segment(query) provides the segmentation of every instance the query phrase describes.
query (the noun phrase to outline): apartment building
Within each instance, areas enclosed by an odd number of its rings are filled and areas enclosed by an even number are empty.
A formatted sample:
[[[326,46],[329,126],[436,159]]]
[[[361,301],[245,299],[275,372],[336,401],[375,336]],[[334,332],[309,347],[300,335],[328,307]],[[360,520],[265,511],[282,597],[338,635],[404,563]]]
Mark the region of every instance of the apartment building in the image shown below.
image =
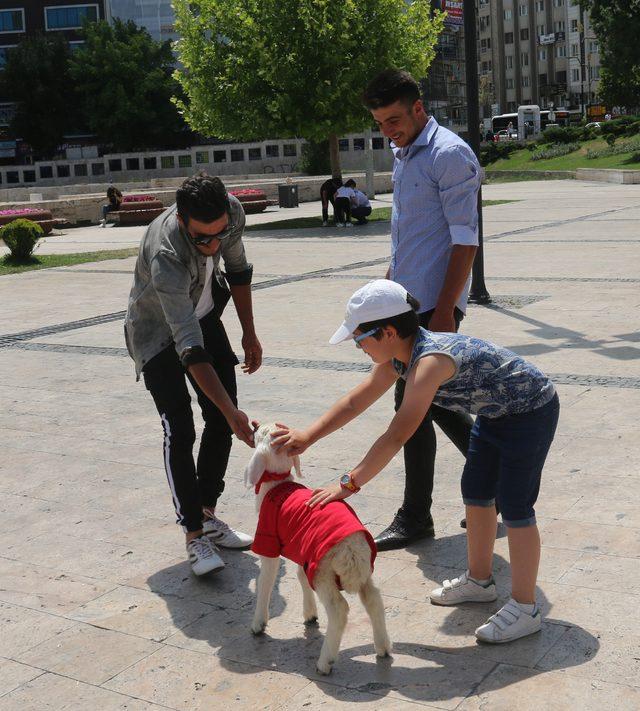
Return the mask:
[[[107,0],[111,18],[118,18],[125,21],[130,20],[140,27],[144,27],[156,41],[175,40],[179,37],[175,30],[175,15],[171,0]]]
[[[483,116],[516,111],[519,105],[536,104],[543,108],[585,109],[597,101],[599,83],[600,61],[598,42],[590,25],[588,15],[581,10],[577,0],[476,0],[478,27],[478,68],[480,80],[481,108]]]

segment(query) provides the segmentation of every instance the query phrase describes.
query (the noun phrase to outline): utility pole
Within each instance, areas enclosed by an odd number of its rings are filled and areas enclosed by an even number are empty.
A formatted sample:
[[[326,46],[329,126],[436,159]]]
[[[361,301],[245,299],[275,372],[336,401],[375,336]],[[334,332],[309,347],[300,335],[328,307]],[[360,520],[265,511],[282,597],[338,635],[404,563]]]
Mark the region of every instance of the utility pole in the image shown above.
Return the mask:
[[[467,126],[469,136],[468,140],[471,147],[478,158],[480,153],[479,114],[479,89],[478,82],[477,59],[476,16],[475,0],[464,0],[463,4],[464,22],[466,91],[467,97]],[[468,299],[469,303],[484,304],[491,302],[491,298],[486,288],[484,279],[483,236],[482,203],[482,192],[481,187],[478,192],[478,221],[479,245],[475,257],[472,270],[472,280]]]

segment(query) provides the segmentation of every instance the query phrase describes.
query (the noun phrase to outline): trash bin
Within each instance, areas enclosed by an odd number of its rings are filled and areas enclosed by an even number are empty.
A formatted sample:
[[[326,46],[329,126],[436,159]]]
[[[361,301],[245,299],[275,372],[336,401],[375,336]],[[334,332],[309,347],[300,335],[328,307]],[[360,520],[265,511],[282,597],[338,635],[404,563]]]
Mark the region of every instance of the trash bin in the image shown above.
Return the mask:
[[[299,203],[298,194],[298,185],[292,184],[284,184],[278,186],[279,207],[284,208],[293,208],[298,207]]]

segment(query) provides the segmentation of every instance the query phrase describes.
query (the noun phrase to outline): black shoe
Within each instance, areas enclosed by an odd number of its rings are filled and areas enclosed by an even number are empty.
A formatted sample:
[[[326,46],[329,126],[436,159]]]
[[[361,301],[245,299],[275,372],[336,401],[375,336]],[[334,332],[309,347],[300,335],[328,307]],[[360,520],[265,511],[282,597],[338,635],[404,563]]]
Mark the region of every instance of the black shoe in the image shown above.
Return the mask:
[[[466,518],[463,518],[460,522],[460,527],[464,529],[466,529],[467,526],[466,522]],[[496,514],[499,515],[500,511],[499,506],[496,501],[495,507],[496,509]]]
[[[378,535],[374,540],[378,551],[382,551],[400,549],[404,548],[412,543],[428,538],[434,537],[434,528],[432,520],[430,518],[427,523],[417,522],[406,517],[406,516],[400,508],[391,524]]]

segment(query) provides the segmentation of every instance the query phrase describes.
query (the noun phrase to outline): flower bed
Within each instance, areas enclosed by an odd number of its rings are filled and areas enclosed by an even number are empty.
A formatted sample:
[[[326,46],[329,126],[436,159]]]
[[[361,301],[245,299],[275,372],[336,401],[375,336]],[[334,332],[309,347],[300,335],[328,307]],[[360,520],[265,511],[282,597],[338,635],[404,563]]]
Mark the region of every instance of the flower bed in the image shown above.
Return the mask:
[[[238,190],[229,191],[229,193],[237,198],[241,203],[246,214],[253,214],[263,212],[268,205],[265,191],[257,189],[244,189]]]
[[[124,199],[119,209],[121,211],[129,211],[134,210],[134,211],[146,209],[153,209],[162,208],[163,206],[162,202],[155,199],[151,198],[143,201],[129,201],[125,202]]]
[[[141,202],[154,201],[156,200],[152,195],[136,194],[131,195],[127,195],[123,197],[123,203],[130,203]]]
[[[54,226],[59,222],[63,222],[63,220],[54,220],[51,211],[34,208],[21,208],[19,209],[14,209],[0,210],[0,227],[21,218],[28,219],[40,225],[43,230],[45,235],[50,233]]]
[[[150,223],[157,217],[164,212],[165,208],[160,205],[160,207],[151,208],[122,210],[109,214],[116,218],[120,225],[145,225]]]

